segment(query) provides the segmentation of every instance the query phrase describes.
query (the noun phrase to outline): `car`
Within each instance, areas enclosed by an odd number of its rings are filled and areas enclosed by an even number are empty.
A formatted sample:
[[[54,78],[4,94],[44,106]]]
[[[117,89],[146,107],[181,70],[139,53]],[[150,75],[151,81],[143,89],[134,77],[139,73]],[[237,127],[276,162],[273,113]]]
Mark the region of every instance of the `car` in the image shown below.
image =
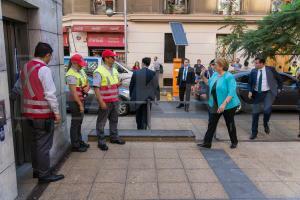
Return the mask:
[[[131,71],[120,63],[119,62],[115,62],[114,66],[118,71],[120,75],[120,79],[122,80],[122,85],[119,89],[119,100],[120,98],[119,115],[121,116],[125,116],[134,111],[134,105],[129,103],[130,99],[129,94],[129,86],[130,82],[133,72]],[[89,84],[92,85],[93,79],[93,73],[96,68],[102,63],[102,59],[99,57],[84,57],[84,59],[88,64],[88,65],[85,69],[85,71],[88,77]],[[94,90],[92,89],[91,89],[88,94],[88,95],[85,100],[85,112],[90,113],[97,113],[99,108],[99,105],[95,96]],[[70,57],[64,57],[65,72],[66,71],[67,71],[70,59]],[[69,88],[66,84],[65,87],[65,92],[68,98],[69,94]],[[69,106],[67,101],[67,111],[69,111]]]
[[[283,86],[282,90],[278,95],[275,100],[272,106],[274,109],[283,110],[293,110],[297,109],[299,96],[299,84],[298,80],[294,77],[290,75],[285,73],[279,72],[279,76],[280,75],[283,82]],[[237,89],[238,95],[241,101],[241,104],[238,109],[237,112],[247,111],[251,109],[251,100],[249,100],[248,95],[248,85],[250,72],[241,72],[234,75],[234,76],[237,82]]]
[[[288,74],[279,72],[283,82],[283,87],[282,91],[278,95],[275,100],[272,107],[279,110],[293,110],[297,109],[298,102],[299,96],[299,84],[298,80],[294,77]],[[248,86],[250,71],[245,72],[239,72],[234,74],[237,84],[237,93],[240,99],[241,103],[237,110],[237,113],[243,112],[251,110],[251,101],[248,97]],[[200,82],[196,87],[195,94],[196,98],[203,101],[207,101],[206,89],[205,85]]]

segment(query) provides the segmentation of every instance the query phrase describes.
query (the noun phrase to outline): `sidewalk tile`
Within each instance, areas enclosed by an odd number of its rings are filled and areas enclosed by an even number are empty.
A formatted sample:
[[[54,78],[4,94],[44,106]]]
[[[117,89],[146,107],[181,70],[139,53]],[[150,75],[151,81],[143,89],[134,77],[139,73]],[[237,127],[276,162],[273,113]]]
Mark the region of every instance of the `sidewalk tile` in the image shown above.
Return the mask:
[[[91,191],[89,198],[89,200],[123,200],[125,184],[117,183],[95,183],[92,188]]]
[[[130,143],[131,145],[131,149],[139,149],[137,150],[146,149],[152,149],[152,151],[154,147],[154,143],[150,142],[132,142]]]
[[[159,183],[159,193],[160,199],[170,199],[175,200],[194,199],[194,198],[190,185],[187,183]]]
[[[255,183],[256,185],[263,194],[268,198],[295,198],[296,196],[296,195],[287,185],[282,182],[258,182],[256,181]]]
[[[104,152],[99,150],[100,149],[88,149],[88,151],[83,153],[79,153],[78,158],[79,159],[103,159],[103,158],[105,154]]]
[[[52,199],[69,199],[80,200],[87,199],[91,188],[92,186],[92,184],[61,184],[54,194],[51,198]]]
[[[179,169],[183,168],[183,165],[182,165],[180,160],[178,159],[156,159],[156,163],[157,169]]]
[[[161,183],[165,182],[168,183],[188,182],[188,180],[186,176],[185,171],[182,169],[161,169],[163,170],[158,170],[158,182]]]
[[[151,169],[155,168],[155,160],[153,159],[130,159],[129,162],[129,168],[132,169]]]
[[[65,175],[65,177],[62,181],[62,183],[82,184],[87,183],[93,183],[93,182],[98,171],[98,169],[87,169],[89,170],[83,169],[71,169],[69,173]]]
[[[129,166],[128,165],[129,160],[127,159],[103,159],[100,164],[100,168],[105,169],[125,169]]]
[[[285,182],[286,185],[294,192],[295,192],[296,196],[299,198],[300,198],[300,182]]]
[[[134,158],[142,158],[144,159],[149,158],[153,159],[154,157],[154,153],[152,149],[131,149],[130,153],[130,157],[131,159]]]
[[[256,169],[251,168],[247,169],[242,169],[242,170],[248,177],[250,179],[253,181],[280,181],[279,177],[270,170],[266,168],[262,168]]]
[[[140,200],[145,200],[154,199],[158,199],[158,188],[157,183],[138,183],[132,184],[130,183],[126,185],[125,200],[131,200],[129,199]]]
[[[129,151],[127,149],[123,149],[121,150],[111,150],[107,151],[107,152],[104,157],[104,159],[129,159]]]
[[[48,186],[45,191],[44,191],[42,195],[39,199],[40,200],[51,200],[52,198],[55,194],[59,187],[60,187],[61,183],[59,180],[58,182],[54,182],[48,185]]]
[[[210,168],[206,160],[202,159],[182,159],[183,164],[185,169],[208,169]]]
[[[78,159],[75,163],[74,161],[73,169],[79,169],[88,170],[92,170],[99,169],[100,164],[104,161],[103,160],[95,159]]]
[[[132,183],[142,183],[157,182],[157,178],[156,173],[154,169],[129,169],[127,177],[127,182]]]
[[[221,184],[217,183],[193,183],[192,186],[193,191],[195,195],[196,199],[229,199]]]
[[[100,169],[100,170],[97,175],[95,182],[98,183],[124,183],[126,182],[126,178],[127,170],[125,169]]]
[[[204,159],[203,155],[201,153],[198,149],[184,150],[180,150],[182,149],[178,150],[178,153],[181,159]]]
[[[158,158],[173,159],[171,158],[175,159],[179,158],[178,154],[176,150],[177,149],[155,149],[155,157]]]
[[[207,183],[218,182],[218,180],[216,176],[212,170],[210,169],[193,169],[191,170],[186,170],[187,175],[190,182],[193,183]]]

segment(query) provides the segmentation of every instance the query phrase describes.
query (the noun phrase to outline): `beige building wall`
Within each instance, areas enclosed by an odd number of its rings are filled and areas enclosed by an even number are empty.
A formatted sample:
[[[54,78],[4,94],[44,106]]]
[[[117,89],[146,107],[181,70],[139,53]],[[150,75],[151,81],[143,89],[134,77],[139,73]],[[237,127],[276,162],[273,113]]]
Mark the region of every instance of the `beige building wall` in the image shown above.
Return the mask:
[[[137,23],[129,22],[128,47],[128,65],[132,67],[135,61],[141,61],[142,58],[146,56],[151,57],[157,56],[160,62],[162,62],[165,69],[164,76],[166,78],[171,78],[173,65],[170,63],[164,63],[164,42],[165,33],[171,33],[171,31],[169,23]],[[185,53],[186,57],[190,59],[192,65],[196,64],[197,59],[201,59],[203,64],[207,67],[211,60],[215,58],[216,52],[216,42],[217,34],[227,34],[231,31],[228,29],[217,30],[223,25],[221,24],[195,23],[183,23],[184,28],[186,33],[189,44],[186,48]],[[254,27],[254,25],[250,25],[250,29]]]

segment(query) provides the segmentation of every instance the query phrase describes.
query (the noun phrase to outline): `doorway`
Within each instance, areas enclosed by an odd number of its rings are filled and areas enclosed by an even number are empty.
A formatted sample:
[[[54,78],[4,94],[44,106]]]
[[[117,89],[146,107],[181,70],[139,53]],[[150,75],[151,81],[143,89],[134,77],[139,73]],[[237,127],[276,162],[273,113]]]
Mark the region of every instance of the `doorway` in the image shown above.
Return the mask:
[[[3,25],[4,23],[4,32],[5,44],[6,56],[8,79],[9,93],[11,91],[18,78],[21,67],[29,60],[28,41],[28,33],[27,24],[13,20],[8,19],[4,17]],[[17,168],[23,165],[23,164],[31,162],[30,144],[31,138],[29,133],[26,128],[26,126],[21,118],[21,103],[20,98],[16,98],[18,99],[15,101],[10,100],[10,107],[12,119],[12,127],[14,143],[15,158],[16,166]]]

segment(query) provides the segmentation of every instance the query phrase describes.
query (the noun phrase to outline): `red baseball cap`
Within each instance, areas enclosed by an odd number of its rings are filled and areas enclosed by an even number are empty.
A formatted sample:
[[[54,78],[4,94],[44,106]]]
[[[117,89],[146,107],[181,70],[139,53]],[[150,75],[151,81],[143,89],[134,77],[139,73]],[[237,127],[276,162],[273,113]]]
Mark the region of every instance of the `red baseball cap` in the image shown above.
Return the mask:
[[[102,53],[102,58],[109,57],[113,57],[117,56],[116,53],[112,52],[114,51],[108,50],[104,50]]]
[[[86,67],[88,65],[86,61],[85,63],[85,61],[81,55],[77,54],[76,54],[72,56],[70,60],[71,60],[72,63],[76,63],[81,66],[84,67]]]

